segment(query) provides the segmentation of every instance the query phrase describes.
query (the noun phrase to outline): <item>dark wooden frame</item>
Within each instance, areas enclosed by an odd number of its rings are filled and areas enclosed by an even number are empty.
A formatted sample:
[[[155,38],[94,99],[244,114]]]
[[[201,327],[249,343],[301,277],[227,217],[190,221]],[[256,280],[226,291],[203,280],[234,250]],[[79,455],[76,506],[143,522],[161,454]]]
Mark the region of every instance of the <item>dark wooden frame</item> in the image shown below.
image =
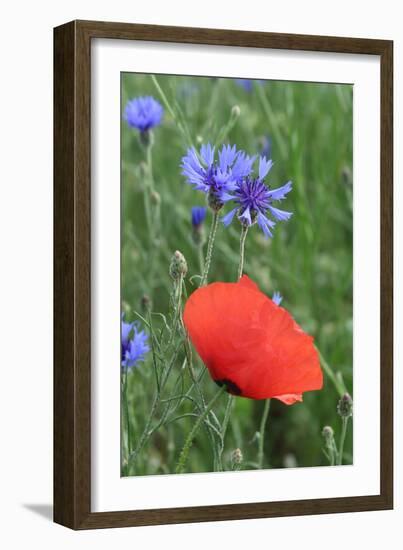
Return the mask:
[[[393,505],[393,237],[392,231],[393,181],[393,42],[382,40],[284,34],[82,21],[73,21],[54,29],[54,346],[54,521],[74,529],[82,529],[255,518],[391,509]],[[91,42],[92,38],[104,38],[199,44],[380,55],[381,65],[381,355],[381,489],[378,495],[291,501],[92,513],[90,503],[91,458],[90,369],[91,294],[90,289],[90,226],[91,212],[90,181],[90,120]]]

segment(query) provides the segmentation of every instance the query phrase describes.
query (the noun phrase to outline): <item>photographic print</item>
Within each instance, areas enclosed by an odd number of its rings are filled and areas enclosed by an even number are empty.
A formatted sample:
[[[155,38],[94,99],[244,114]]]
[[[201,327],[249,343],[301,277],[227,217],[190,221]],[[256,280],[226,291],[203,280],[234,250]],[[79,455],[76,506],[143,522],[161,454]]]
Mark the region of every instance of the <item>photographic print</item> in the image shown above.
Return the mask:
[[[353,464],[353,85],[340,84],[121,73],[121,476],[135,476],[349,465]]]

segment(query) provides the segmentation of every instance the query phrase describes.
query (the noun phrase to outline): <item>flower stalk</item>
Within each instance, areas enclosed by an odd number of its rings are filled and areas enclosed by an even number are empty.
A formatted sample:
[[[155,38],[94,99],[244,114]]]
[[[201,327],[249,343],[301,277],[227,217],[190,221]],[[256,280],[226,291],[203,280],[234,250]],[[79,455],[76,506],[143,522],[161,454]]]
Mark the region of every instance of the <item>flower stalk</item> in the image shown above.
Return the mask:
[[[188,456],[195,437],[203,421],[204,421],[218,399],[222,394],[225,390],[225,386],[222,386],[216,393],[207,405],[203,412],[198,418],[195,423],[192,429],[187,437],[184,445],[180,454],[178,462],[176,469],[176,474],[182,473],[185,467]]]
[[[209,271],[212,257],[215,239],[218,225],[219,217],[218,212],[213,212],[213,217],[208,240],[206,258],[204,264],[204,269],[202,277],[199,286],[201,287],[207,284]]]
[[[264,456],[264,451],[265,433],[267,421],[269,413],[271,400],[266,398],[264,405],[263,412],[260,424],[259,432],[258,449],[258,456],[257,460],[258,468],[261,469],[263,468]]]
[[[342,426],[339,445],[338,460],[337,464],[342,466],[343,461],[344,447],[347,430],[348,422],[348,417],[343,417],[342,420]]]
[[[240,239],[240,257],[238,269],[238,274],[237,279],[240,280],[242,276],[244,267],[245,251],[245,244],[246,238],[248,231],[248,226],[242,224],[242,227]]]

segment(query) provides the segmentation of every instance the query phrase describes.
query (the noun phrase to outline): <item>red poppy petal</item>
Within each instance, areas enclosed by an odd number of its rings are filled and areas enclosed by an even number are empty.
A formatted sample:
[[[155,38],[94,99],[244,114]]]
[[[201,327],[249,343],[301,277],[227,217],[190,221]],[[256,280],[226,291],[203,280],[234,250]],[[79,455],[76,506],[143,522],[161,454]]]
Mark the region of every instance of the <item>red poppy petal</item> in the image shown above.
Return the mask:
[[[250,363],[248,357],[249,351],[255,346],[260,347],[265,337],[265,333],[259,322],[259,317],[255,305],[256,299],[260,304],[260,308],[264,301],[265,296],[235,283],[213,283],[194,292],[187,301],[184,311],[184,322],[193,344],[206,365],[209,369],[213,378],[217,380],[229,379],[234,365],[238,369],[243,366],[248,367]]]
[[[184,314],[184,321],[191,340],[214,380],[225,382],[231,391],[254,399],[261,399],[279,396],[301,394],[305,391],[320,389],[323,382],[318,355],[313,343],[313,339],[303,331],[285,309],[278,306],[258,289],[257,285],[245,275],[238,283],[213,283],[194,292],[186,303]]]
[[[302,402],[303,400],[302,398],[302,394],[285,394],[283,395],[277,396],[273,396],[273,398],[279,400],[285,404],[287,405],[291,405],[297,402]]]
[[[243,286],[250,289],[250,290],[254,290],[258,292],[261,292],[257,284],[253,281],[246,275],[242,275],[242,276],[238,283],[239,286]]]

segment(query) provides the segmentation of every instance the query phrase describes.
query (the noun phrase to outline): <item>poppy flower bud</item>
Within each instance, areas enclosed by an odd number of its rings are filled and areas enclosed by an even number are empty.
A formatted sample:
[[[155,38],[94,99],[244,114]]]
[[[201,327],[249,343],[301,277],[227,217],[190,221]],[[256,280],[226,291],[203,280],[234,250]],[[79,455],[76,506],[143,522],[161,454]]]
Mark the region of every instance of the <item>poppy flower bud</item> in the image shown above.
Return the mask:
[[[324,439],[327,446],[330,444],[334,437],[334,432],[331,426],[325,426],[322,430],[322,435]]]
[[[345,393],[338,402],[337,409],[338,414],[343,418],[347,418],[353,415],[353,401],[351,397],[348,393]]]
[[[152,307],[152,301],[149,295],[145,294],[144,294],[141,299],[141,307],[144,313],[145,312],[151,311]]]
[[[232,467],[234,470],[239,469],[243,461],[243,456],[242,452],[240,448],[237,448],[232,451],[231,455],[231,459]]]
[[[180,251],[176,251],[173,255],[171,261],[169,271],[170,275],[174,280],[178,280],[181,276],[185,277],[187,273],[188,269],[187,263],[185,257]]]
[[[237,448],[236,449],[232,451],[231,457],[232,461],[236,464],[238,464],[242,463],[243,459],[243,455],[241,449]]]
[[[231,115],[233,119],[237,119],[240,115],[241,114],[241,110],[239,106],[240,105],[234,105],[231,110]]]
[[[152,191],[150,195],[151,202],[156,206],[160,205],[161,201],[161,197],[159,193],[155,191]]]

